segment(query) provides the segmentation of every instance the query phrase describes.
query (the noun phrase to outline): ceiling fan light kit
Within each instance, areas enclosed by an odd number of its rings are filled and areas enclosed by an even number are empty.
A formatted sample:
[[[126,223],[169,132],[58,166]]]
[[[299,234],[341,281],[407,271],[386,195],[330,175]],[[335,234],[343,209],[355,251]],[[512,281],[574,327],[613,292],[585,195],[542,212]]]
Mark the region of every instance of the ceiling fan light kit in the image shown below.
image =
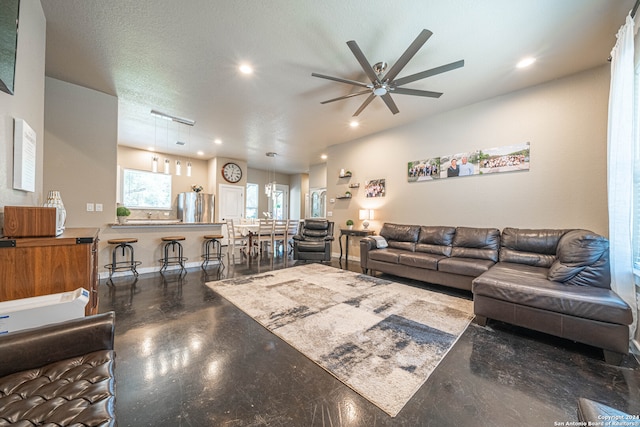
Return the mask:
[[[458,61],[431,69],[398,79],[395,78],[432,35],[431,31],[424,29],[405,51],[389,71],[385,73],[388,64],[384,62],[379,62],[373,65],[369,62],[355,41],[349,41],[347,44],[370,81],[370,84],[357,81],[315,73],[312,76],[360,87],[367,89],[321,102],[324,104],[366,94],[370,94],[352,116],[357,117],[373,100],[377,96],[381,98],[393,114],[397,114],[399,110],[391,97],[391,93],[405,95],[439,98],[443,93],[399,87],[406,84],[429,77],[456,69],[464,66],[464,60]]]

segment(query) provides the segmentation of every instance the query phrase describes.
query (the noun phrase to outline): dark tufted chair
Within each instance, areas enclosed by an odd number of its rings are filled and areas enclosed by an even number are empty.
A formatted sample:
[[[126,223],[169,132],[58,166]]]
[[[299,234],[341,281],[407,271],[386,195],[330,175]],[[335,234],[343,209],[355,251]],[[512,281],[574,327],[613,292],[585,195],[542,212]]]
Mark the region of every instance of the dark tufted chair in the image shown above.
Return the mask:
[[[9,425],[29,426],[33,425],[78,426],[115,426],[114,332],[114,312],[80,318],[36,328],[19,331],[0,336],[0,426]]]
[[[333,234],[334,230],[334,223],[323,219],[305,219],[299,226],[298,232],[293,238],[294,260],[307,260],[330,261],[331,257],[331,245],[334,238]]]

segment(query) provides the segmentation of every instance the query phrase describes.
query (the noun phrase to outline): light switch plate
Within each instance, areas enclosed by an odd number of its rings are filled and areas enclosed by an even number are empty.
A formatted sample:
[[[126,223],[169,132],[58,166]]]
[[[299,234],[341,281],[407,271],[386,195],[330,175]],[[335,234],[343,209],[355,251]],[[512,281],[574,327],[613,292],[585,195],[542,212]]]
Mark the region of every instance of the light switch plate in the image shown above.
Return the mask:
[[[332,217],[333,214],[332,211],[328,211],[327,213],[327,217]]]
[[[103,205],[100,203],[96,203],[95,206],[95,211],[98,212],[102,212],[103,210]]]
[[[86,206],[86,211],[89,212],[93,212],[94,210],[94,204],[92,203],[87,203]]]

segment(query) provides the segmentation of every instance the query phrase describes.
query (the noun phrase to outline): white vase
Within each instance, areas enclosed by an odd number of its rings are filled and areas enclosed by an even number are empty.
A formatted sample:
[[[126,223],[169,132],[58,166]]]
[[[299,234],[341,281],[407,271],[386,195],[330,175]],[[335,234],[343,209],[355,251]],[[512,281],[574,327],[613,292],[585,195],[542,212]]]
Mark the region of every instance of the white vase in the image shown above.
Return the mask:
[[[43,206],[46,207],[52,207],[56,208],[56,235],[62,234],[65,228],[66,216],[66,210],[60,195],[59,191],[51,190],[53,191],[49,191],[47,198]]]

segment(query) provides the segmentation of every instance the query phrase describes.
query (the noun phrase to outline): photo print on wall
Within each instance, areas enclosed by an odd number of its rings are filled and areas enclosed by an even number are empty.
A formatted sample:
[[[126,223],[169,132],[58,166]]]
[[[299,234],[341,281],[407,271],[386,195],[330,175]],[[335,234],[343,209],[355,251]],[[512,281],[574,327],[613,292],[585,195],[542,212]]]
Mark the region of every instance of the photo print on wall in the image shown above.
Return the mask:
[[[386,192],[386,186],[385,179],[374,179],[376,180],[365,181],[365,194],[367,198],[372,197],[384,197]]]
[[[530,166],[530,142],[525,143],[485,149],[430,158],[408,162],[407,176],[408,182],[432,181],[431,180],[506,172],[523,171],[528,171]]]

